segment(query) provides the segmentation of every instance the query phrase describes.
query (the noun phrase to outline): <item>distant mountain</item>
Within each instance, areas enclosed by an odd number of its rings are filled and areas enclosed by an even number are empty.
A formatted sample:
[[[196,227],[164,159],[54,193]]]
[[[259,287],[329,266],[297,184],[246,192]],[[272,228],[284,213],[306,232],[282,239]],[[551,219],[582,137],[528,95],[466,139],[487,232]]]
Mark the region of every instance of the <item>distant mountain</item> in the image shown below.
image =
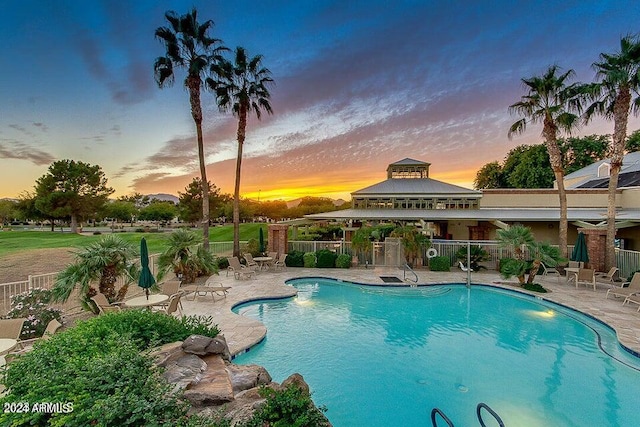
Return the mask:
[[[156,194],[150,194],[146,195],[151,199],[154,199],[162,201],[169,201],[175,204],[179,203],[179,198],[171,194],[163,193],[160,193]]]

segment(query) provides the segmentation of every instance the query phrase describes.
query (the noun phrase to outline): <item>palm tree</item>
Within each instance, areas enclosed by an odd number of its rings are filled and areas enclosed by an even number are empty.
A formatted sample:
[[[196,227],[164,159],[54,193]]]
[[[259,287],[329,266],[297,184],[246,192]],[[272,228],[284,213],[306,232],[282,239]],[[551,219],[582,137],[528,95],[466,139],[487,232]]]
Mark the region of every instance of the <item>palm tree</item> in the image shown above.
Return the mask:
[[[575,74],[573,70],[569,70],[563,74],[558,75],[559,68],[554,64],[541,76],[535,76],[528,79],[521,79],[528,92],[522,96],[521,101],[511,105],[508,110],[523,117],[512,125],[507,133],[510,140],[514,134],[521,134],[525,131],[528,122],[535,123],[542,122],[543,126],[542,134],[549,157],[558,189],[560,208],[559,245],[562,256],[567,257],[567,234],[568,230],[567,209],[567,199],[564,184],[564,171],[561,152],[558,142],[558,134],[563,131],[569,134],[579,124],[579,117],[572,112],[579,110],[580,104],[576,99],[577,91],[580,86],[576,84],[566,85],[566,81]]]
[[[614,129],[611,148],[610,175],[608,191],[607,226],[605,264],[607,270],[615,265],[615,257],[614,244],[616,232],[615,220],[616,216],[615,198],[618,182],[619,171],[622,165],[625,148],[628,118],[631,111],[637,116],[640,106],[640,42],[637,36],[625,36],[620,43],[620,51],[614,54],[600,53],[600,61],[593,64],[598,82],[587,85],[589,97],[593,102],[585,111],[584,117],[586,122],[596,115],[601,115],[608,119],[614,118]]]
[[[501,247],[513,249],[515,258],[508,261],[501,270],[501,274],[506,278],[513,276],[517,276],[521,285],[525,285],[525,275],[528,268],[529,270],[528,277],[526,281],[527,284],[533,284],[541,263],[551,266],[555,266],[562,259],[558,249],[545,242],[539,242],[535,240],[530,228],[519,225],[515,225],[505,229],[501,229],[497,231],[497,236]],[[532,260],[531,264],[525,260],[525,249],[527,249],[527,254]]]
[[[221,60],[221,52],[227,49],[220,45],[221,40],[209,37],[208,32],[213,25],[213,21],[208,20],[201,25],[197,20],[197,12],[195,8],[190,12],[179,17],[174,11],[165,12],[165,17],[171,26],[158,27],[155,32],[155,37],[165,45],[166,55],[158,57],[154,64],[154,77],[160,88],[172,85],[175,78],[174,67],[185,68],[188,72],[183,84],[189,93],[191,113],[196,126],[198,154],[202,186],[202,202],[203,216],[202,220],[203,234],[203,244],[205,249],[209,250],[209,192],[204,151],[202,129],[202,112],[200,94],[204,76],[211,64]]]
[[[76,286],[79,286],[81,300],[87,302],[91,296],[96,295],[96,290],[91,286],[91,282],[98,280],[98,291],[106,296],[109,302],[123,301],[129,285],[139,276],[139,267],[136,262],[138,258],[137,250],[132,244],[115,235],[107,235],[97,242],[91,244],[75,254],[75,261],[58,274],[52,292],[55,301],[67,301]],[[116,293],[115,284],[120,276],[125,276],[125,284]]]
[[[203,240],[200,236],[188,230],[182,229],[175,231],[169,236],[167,249],[160,256],[158,262],[158,277],[160,281],[167,272],[171,271],[181,278],[183,283],[193,283],[198,276],[205,275],[209,275],[216,272],[216,268],[213,256],[210,252],[205,250],[201,244]]]
[[[210,68],[212,77],[207,79],[208,86],[215,91],[218,105],[221,111],[231,110],[238,119],[237,139],[238,143],[233,208],[234,238],[233,255],[238,257],[240,253],[239,240],[239,197],[242,154],[246,134],[247,118],[250,113],[254,113],[259,120],[263,110],[270,114],[273,113],[270,103],[270,95],[269,88],[273,83],[270,71],[262,65],[262,54],[250,58],[244,48],[238,46],[234,53],[233,62],[225,60],[212,64]]]

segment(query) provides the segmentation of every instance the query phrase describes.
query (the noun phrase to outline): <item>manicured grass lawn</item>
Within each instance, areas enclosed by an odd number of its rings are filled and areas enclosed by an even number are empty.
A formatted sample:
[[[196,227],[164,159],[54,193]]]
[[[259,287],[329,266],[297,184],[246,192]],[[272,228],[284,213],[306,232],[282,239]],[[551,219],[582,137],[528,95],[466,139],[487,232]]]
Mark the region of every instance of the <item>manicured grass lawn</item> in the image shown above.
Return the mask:
[[[48,248],[80,248],[100,239],[103,235],[92,235],[88,236],[59,232],[14,230],[12,231],[0,232],[0,256],[21,251]],[[125,232],[116,234],[121,238],[138,246],[141,238],[146,238],[150,253],[158,253],[164,251],[169,233],[151,233]],[[258,240],[260,227],[264,227],[264,237],[267,238],[267,225],[262,223],[240,224],[240,240],[245,241],[253,238]],[[210,241],[233,241],[233,226],[229,225],[210,227]],[[195,231],[201,233],[200,229]]]

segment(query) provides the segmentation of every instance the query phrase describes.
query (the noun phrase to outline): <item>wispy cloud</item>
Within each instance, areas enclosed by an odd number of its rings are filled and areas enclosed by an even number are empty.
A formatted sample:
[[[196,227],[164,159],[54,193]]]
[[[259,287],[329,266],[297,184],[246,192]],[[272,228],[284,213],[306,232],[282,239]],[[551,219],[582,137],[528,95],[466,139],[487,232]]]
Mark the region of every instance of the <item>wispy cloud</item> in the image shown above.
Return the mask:
[[[26,160],[38,166],[47,165],[54,161],[56,159],[51,154],[24,143],[17,141],[2,139],[0,142],[0,159],[5,159]]]

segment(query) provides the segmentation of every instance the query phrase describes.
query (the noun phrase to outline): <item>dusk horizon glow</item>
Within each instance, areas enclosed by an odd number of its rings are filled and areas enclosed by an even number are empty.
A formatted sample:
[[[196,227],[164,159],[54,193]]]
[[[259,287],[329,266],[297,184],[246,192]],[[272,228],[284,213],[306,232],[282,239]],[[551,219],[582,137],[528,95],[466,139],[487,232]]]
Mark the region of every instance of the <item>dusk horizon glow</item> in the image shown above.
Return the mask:
[[[273,1],[134,1],[123,0],[46,2],[35,0],[4,4],[0,28],[6,51],[0,83],[0,198],[11,197],[30,190],[54,160],[73,159],[101,166],[118,197],[136,192],[179,194],[199,173],[194,124],[190,114],[188,94],[183,86],[184,72],[179,70],[173,87],[159,89],[153,79],[153,60],[164,53],[162,44],[153,37],[156,27],[167,25],[163,14],[170,9],[182,15],[195,6],[200,22],[210,19],[215,23],[210,35],[222,39],[227,47],[244,46],[250,55],[261,54],[276,83],[271,90],[274,115],[248,119],[240,194],[251,199],[270,200],[316,196],[349,199],[351,192],[386,179],[386,165],[407,157],[431,163],[429,177],[472,189],[476,171],[489,161],[500,161],[517,145],[542,143],[541,126],[530,125],[524,135],[508,140],[508,127],[517,119],[506,110],[524,94],[521,79],[541,74],[551,64],[576,71],[576,81],[591,82],[595,74],[590,65],[603,53],[617,52],[621,36],[640,33],[640,5],[635,1],[495,2]],[[232,193],[235,176],[237,118],[218,111],[213,94],[202,91],[204,137],[208,179],[225,193]],[[577,131],[575,136],[613,133],[613,122],[599,119]],[[640,127],[639,118],[629,119],[628,134]]]

